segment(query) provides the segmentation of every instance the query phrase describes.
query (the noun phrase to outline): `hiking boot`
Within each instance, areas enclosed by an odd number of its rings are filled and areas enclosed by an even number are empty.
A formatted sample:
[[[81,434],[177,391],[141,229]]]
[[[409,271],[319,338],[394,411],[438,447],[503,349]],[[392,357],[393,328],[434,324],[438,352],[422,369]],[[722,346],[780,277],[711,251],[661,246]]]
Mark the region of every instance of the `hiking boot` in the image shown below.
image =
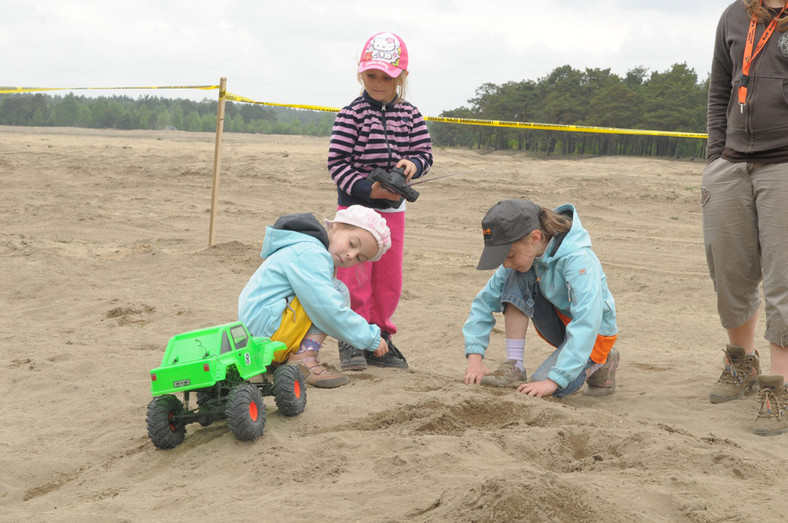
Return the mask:
[[[357,371],[361,371],[367,369],[367,362],[364,353],[365,351],[358,349],[347,343],[339,340],[338,345],[340,361],[340,367],[342,371],[346,371],[350,370]]]
[[[788,391],[785,387],[783,375],[761,375],[756,378],[759,389],[760,410],[753,425],[754,433],[761,436],[776,435],[788,431],[788,414],[785,410],[788,406]]]
[[[727,344],[724,354],[724,369],[719,379],[712,388],[710,395],[710,403],[719,403],[741,398],[745,393],[749,394],[755,391],[757,377],[760,373],[759,358],[757,351],[751,355],[747,355],[743,347]]]
[[[527,378],[526,371],[518,369],[515,360],[507,360],[494,371],[490,374],[483,376],[480,383],[482,385],[497,387],[516,387],[525,382]]]
[[[620,357],[617,349],[614,346],[610,351],[604,364],[586,379],[587,386],[584,392],[585,396],[599,397],[609,395],[614,393],[616,386],[616,371],[620,361]]]
[[[349,380],[348,377],[341,374],[326,367],[318,361],[318,351],[306,351],[299,353],[291,354],[286,363],[293,365],[298,365],[305,377],[306,383],[319,388],[335,388],[347,384]]]
[[[380,367],[395,368],[409,368],[406,360],[402,354],[394,344],[389,333],[385,331],[382,331],[381,337],[387,341],[389,351],[381,357],[374,356],[373,352],[365,351],[364,355],[366,359],[367,364]]]

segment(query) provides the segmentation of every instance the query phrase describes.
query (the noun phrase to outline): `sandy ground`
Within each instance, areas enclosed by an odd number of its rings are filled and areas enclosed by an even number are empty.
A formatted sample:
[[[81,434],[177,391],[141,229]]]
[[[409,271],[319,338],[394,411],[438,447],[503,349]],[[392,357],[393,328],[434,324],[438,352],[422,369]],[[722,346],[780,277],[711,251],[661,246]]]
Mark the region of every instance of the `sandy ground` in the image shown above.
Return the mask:
[[[395,338],[411,365],[410,371],[374,369],[352,374],[349,385],[332,391],[309,388],[306,412],[292,419],[280,415],[269,396],[265,435],[253,442],[238,442],[223,422],[188,426],[185,442],[169,452],[156,449],[146,435],[145,412],[150,399],[149,370],[159,365],[170,335],[235,320],[238,294],[258,264],[264,226],[283,213],[311,211],[319,218],[334,216],[335,193],[325,168],[327,138],[225,135],[214,246],[208,247],[214,142],[212,133],[105,131],[0,127],[0,275],[0,336],[3,340],[0,364],[0,521],[203,521],[218,517],[252,521],[782,521],[788,509],[783,478],[788,461],[788,436],[764,438],[750,432],[759,405],[754,396],[717,406],[708,403],[708,390],[719,374],[725,338],[718,322],[702,247],[699,201],[701,163],[632,158],[535,159],[519,154],[436,149],[433,176],[462,172],[466,174],[418,186],[422,196],[408,210],[403,297],[395,319],[401,332]],[[491,273],[474,270],[481,246],[480,221],[488,206],[507,197],[525,197],[550,206],[574,202],[606,270],[618,309],[621,361],[616,394],[606,398],[533,399],[509,390],[465,386],[462,328],[471,300]],[[544,341],[529,337],[525,365],[531,372],[550,351]],[[493,368],[504,359],[502,323],[497,323],[487,361]],[[339,364],[335,340],[329,339],[321,355],[325,363]],[[768,369],[768,344],[758,336],[763,368]]]

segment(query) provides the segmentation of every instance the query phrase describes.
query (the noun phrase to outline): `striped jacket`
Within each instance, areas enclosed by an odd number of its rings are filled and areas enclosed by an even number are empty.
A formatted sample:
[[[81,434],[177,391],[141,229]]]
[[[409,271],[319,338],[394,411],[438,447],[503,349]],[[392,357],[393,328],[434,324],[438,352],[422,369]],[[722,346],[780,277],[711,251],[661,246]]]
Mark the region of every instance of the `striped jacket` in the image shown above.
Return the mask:
[[[384,105],[365,93],[355,99],[339,113],[334,122],[329,149],[328,170],[337,188],[339,205],[346,206],[357,204],[379,209],[397,207],[399,203],[387,200],[370,199],[372,183],[366,177],[377,167],[389,170],[401,159],[408,159],[416,165],[417,170],[414,179],[426,174],[433,162],[431,142],[426,123],[416,107],[404,100]]]

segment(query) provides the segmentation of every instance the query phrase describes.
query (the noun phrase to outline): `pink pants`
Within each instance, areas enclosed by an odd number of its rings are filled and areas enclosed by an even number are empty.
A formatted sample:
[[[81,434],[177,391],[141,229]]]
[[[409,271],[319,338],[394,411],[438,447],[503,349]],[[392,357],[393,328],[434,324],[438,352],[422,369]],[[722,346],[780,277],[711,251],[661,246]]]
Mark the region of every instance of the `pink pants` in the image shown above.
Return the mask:
[[[394,334],[398,331],[391,319],[398,305],[402,289],[402,272],[405,220],[405,211],[392,213],[379,213],[386,221],[391,233],[392,246],[378,261],[361,263],[347,268],[338,268],[336,277],[347,286],[350,293],[352,310],[366,319],[368,323],[377,325],[384,331]],[[337,208],[344,209],[344,205]]]

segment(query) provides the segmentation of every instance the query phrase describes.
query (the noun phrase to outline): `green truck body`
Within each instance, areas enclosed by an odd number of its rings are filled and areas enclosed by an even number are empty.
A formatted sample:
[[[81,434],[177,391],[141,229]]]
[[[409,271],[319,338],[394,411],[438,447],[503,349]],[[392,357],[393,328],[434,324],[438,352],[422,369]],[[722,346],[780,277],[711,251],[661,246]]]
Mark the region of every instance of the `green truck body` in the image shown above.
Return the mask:
[[[274,352],[287,348],[283,343],[273,341],[268,338],[251,336],[243,323],[235,322],[182,333],[170,338],[160,365],[150,371],[152,399],[148,406],[146,418],[148,434],[155,446],[164,449],[174,448],[184,440],[187,423],[198,422],[204,427],[216,420],[226,419],[229,427],[238,439],[245,441],[253,440],[262,435],[266,419],[263,396],[273,395],[280,414],[294,416],[303,412],[306,404],[306,389],[303,375],[299,367],[274,362]],[[192,392],[196,397],[196,409],[189,406]],[[184,394],[182,402],[175,393]]]
[[[220,381],[225,380],[228,367],[234,367],[241,379],[246,380],[264,372],[273,360],[274,352],[285,348],[283,343],[264,338],[250,336],[245,326],[241,323],[231,323],[183,333],[170,338],[162,360],[162,365],[151,370],[151,393],[155,396],[209,387]]]

